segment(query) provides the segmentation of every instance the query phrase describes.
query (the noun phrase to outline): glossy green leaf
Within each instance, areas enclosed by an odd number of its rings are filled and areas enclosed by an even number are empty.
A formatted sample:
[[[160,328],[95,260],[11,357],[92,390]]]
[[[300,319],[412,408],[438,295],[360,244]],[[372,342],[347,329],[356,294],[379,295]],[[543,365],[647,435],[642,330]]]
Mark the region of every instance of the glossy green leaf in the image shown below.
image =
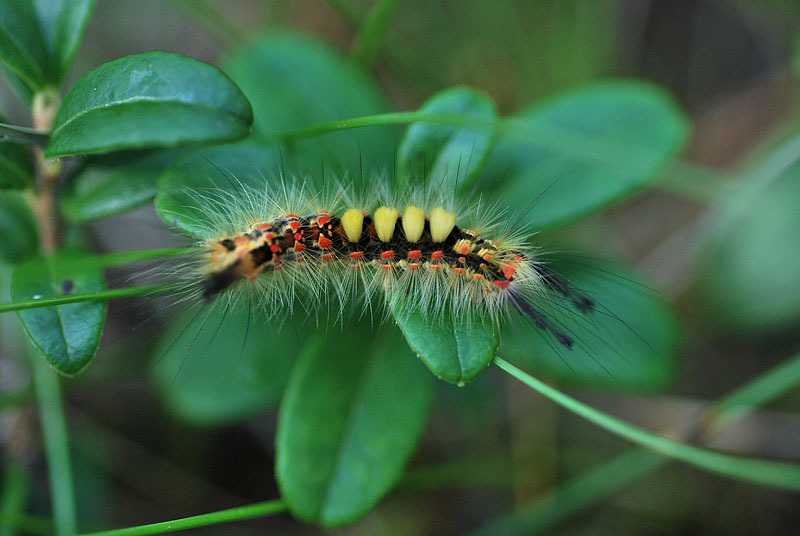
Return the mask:
[[[60,197],[62,210],[66,217],[77,222],[92,220],[123,212],[140,206],[152,200],[156,193],[158,181],[163,171],[186,151],[185,149],[168,150],[132,151],[92,157],[78,175],[74,177],[62,191]]]
[[[0,246],[0,261],[15,263],[35,253],[38,247],[38,233],[36,223],[25,196],[20,192],[0,192]]]
[[[300,350],[291,321],[281,325],[268,321],[263,312],[246,305],[227,307],[220,301],[211,308],[193,308],[176,318],[160,337],[154,354],[156,358],[152,371],[152,377],[163,400],[171,411],[186,420],[203,425],[241,421],[265,410],[279,399]]]
[[[486,179],[493,182],[504,206],[520,211],[520,224],[539,229],[567,223],[642,189],[654,181],[665,164],[675,157],[686,141],[689,130],[688,120],[668,94],[653,86],[637,82],[618,81],[597,84],[562,94],[505,121],[496,150],[487,166]],[[541,199],[533,204],[541,193]]]
[[[26,148],[22,145],[14,143],[7,143],[0,140],[0,190],[9,189],[19,189],[28,187],[33,184],[33,171],[31,158]],[[0,117],[0,122],[4,122],[4,118]]]
[[[436,376],[449,382],[461,385],[472,380],[485,369],[495,355],[499,342],[498,326],[487,317],[455,318],[447,313],[433,319],[428,311],[421,311],[414,305],[401,300],[392,305],[393,314],[409,345]]]
[[[50,363],[62,374],[74,375],[87,365],[96,352],[102,331],[106,312],[106,302],[84,302],[50,307],[17,311],[22,323],[32,341]],[[85,254],[63,251],[50,256],[35,256],[17,265],[12,276],[11,291],[13,301],[18,301],[46,297],[100,291],[106,288],[101,268],[94,266]]]
[[[303,520],[329,526],[337,526],[352,522],[369,512],[398,480],[423,430],[431,400],[434,380],[403,343],[397,331],[386,327],[372,334],[369,325],[324,332],[318,331],[308,343],[293,374],[281,405],[276,444],[276,472],[282,496],[294,515]]]
[[[470,187],[481,172],[490,154],[496,139],[496,130],[492,128],[470,128],[423,122],[410,124],[399,147],[397,156],[398,176],[403,180],[436,185],[436,189],[446,192],[465,191]],[[435,94],[421,107],[420,111],[435,114],[454,114],[483,121],[488,125],[496,125],[497,118],[494,104],[488,96],[470,88],[458,87]]]
[[[67,71],[80,46],[90,17],[95,5],[96,0],[33,0],[34,5],[39,23],[40,30],[49,59],[49,77],[55,83],[59,83]]]
[[[566,348],[515,313],[503,328],[498,355],[527,370],[545,374],[566,382],[588,385],[642,390],[664,387],[674,375],[680,344],[680,332],[674,313],[657,292],[646,287],[640,276],[621,266],[582,259],[549,265],[597,303],[595,311],[581,314],[568,302],[557,295],[548,300],[538,300],[533,304],[559,328],[576,341],[571,349]]]
[[[156,201],[156,208],[160,216],[168,225],[176,227],[192,235],[203,235],[203,230],[214,224],[213,215],[222,213],[234,202],[244,207],[243,190],[248,187],[262,192],[268,182],[280,186],[281,155],[277,147],[264,145],[249,139],[238,143],[194,150],[175,162],[164,173],[160,181]]]
[[[105,64],[86,75],[67,94],[55,119],[47,155],[51,157],[87,153],[103,153],[117,150],[175,146],[192,143],[233,140],[247,136],[252,122],[252,112],[248,101],[232,81],[216,67],[176,53],[150,52],[126,57]]]
[[[247,46],[236,51],[223,65],[252,102],[255,116],[255,135],[272,139],[274,135],[322,122],[387,112],[390,108],[377,83],[363,68],[342,56],[340,52],[310,36],[283,32],[271,32],[260,37]],[[395,127],[382,126],[327,134],[294,142],[285,156],[288,168],[317,174],[323,165],[338,175],[348,170],[351,179],[359,176],[361,159],[365,173],[392,169],[397,136]]]
[[[773,329],[795,324],[800,316],[800,271],[795,268],[800,265],[800,241],[798,233],[800,226],[800,163],[795,163],[764,188],[756,192],[744,191],[723,208],[723,213],[727,216],[704,253],[700,286],[715,321],[728,329],[755,330]]]
[[[0,60],[33,88],[42,88],[47,82],[47,53],[45,43],[41,33],[36,11],[32,2],[15,0],[0,0]]]

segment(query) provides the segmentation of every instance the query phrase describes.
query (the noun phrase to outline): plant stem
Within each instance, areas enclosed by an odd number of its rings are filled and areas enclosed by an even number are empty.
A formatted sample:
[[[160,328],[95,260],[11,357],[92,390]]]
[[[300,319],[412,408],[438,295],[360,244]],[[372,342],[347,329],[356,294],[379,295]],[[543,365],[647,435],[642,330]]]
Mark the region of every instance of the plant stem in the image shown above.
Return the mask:
[[[90,293],[79,293],[71,295],[56,297],[48,297],[39,299],[25,300],[0,304],[0,313],[29,309],[74,303],[93,301],[104,301],[165,292],[174,288],[174,285],[144,285],[146,286],[127,287]]]
[[[233,521],[239,521],[281,513],[286,511],[286,506],[281,500],[273,500],[214,512],[175,520],[119,529],[89,533],[82,536],[141,536],[186,530],[192,528],[207,526]]]
[[[45,360],[32,351],[30,357],[33,381],[38,402],[50,480],[51,493],[56,533],[60,536],[68,536],[76,534],[76,512],[72,471],[70,466],[68,436],[62,402],[59,378],[56,372],[52,370]]]
[[[604,413],[581,402],[529,375],[499,357],[495,357],[494,363],[519,380],[568,410],[621,437],[655,452],[718,474],[760,484],[791,490],[800,490],[800,465],[731,455],[694,446],[667,438],[640,428]]]
[[[352,44],[351,51],[351,56],[367,68],[373,64],[378,54],[392,16],[400,4],[402,0],[379,0],[374,8],[369,12]]]

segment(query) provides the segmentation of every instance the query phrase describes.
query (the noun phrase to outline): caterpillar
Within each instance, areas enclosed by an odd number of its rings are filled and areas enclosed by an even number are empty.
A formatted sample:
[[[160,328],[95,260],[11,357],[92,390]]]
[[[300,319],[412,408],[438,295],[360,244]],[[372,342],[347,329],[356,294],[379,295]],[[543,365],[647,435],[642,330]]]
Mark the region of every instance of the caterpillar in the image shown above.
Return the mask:
[[[269,316],[293,307],[304,295],[311,300],[303,305],[307,310],[333,300],[342,304],[354,295],[362,295],[365,307],[372,307],[373,297],[379,296],[390,310],[400,300],[431,318],[446,314],[463,320],[479,314],[500,323],[510,312],[517,312],[567,350],[575,344],[574,338],[538,306],[545,300],[566,300],[580,313],[590,313],[595,307],[595,301],[549,267],[527,242],[529,235],[491,216],[479,201],[470,207],[444,192],[424,191],[405,196],[385,193],[387,188],[377,188],[381,193],[368,200],[356,200],[350,188],[339,186],[333,196],[309,191],[304,180],[290,186],[265,180],[261,190],[237,182],[236,194],[224,191],[194,192],[193,196],[205,217],[197,226],[199,238],[190,272],[191,295],[209,301],[227,298],[231,307],[240,299],[253,299]]]

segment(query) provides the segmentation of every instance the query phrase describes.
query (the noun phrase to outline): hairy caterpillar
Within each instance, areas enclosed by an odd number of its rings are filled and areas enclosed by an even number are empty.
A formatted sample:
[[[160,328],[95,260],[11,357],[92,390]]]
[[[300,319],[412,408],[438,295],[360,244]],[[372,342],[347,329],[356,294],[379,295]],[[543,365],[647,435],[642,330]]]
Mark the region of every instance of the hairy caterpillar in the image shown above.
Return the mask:
[[[192,194],[205,217],[198,219],[195,233],[200,237],[191,266],[189,294],[207,300],[228,299],[226,307],[235,306],[240,300],[251,299],[271,316],[300,301],[307,310],[331,301],[343,304],[353,295],[362,296],[364,305],[370,308],[376,295],[388,306],[387,311],[401,301],[431,319],[446,314],[466,320],[478,314],[498,323],[512,311],[520,314],[563,347],[572,348],[576,340],[538,306],[544,301],[567,300],[575,310],[585,314],[595,309],[595,301],[550,268],[527,243],[527,234],[489,215],[479,202],[470,207],[458,202],[454,195],[429,189],[405,195],[387,193],[388,188],[366,200],[357,200],[351,190],[338,185],[334,194],[310,192],[300,180],[290,186],[265,180],[261,190],[236,181],[236,194],[220,190],[196,191]]]

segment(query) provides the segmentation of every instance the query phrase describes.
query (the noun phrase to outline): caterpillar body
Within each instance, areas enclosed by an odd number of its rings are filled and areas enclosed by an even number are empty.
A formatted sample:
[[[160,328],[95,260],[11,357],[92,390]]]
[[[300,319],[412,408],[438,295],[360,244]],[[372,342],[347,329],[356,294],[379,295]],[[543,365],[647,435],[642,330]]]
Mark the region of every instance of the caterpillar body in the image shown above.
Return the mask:
[[[258,190],[241,185],[236,198],[223,192],[196,195],[211,223],[200,226],[199,259],[193,271],[196,292],[208,301],[225,296],[232,300],[249,293],[268,314],[292,306],[304,293],[311,296],[311,308],[333,298],[341,303],[360,291],[368,299],[378,294],[391,309],[399,299],[428,315],[452,314],[457,319],[486,314],[498,323],[511,311],[517,311],[564,347],[571,348],[576,341],[536,305],[543,300],[565,299],[581,312],[591,312],[596,303],[549,267],[526,242],[527,237],[492,223],[463,226],[469,211],[458,209],[455,201],[430,192],[404,204],[389,196],[381,202],[342,201],[342,187],[333,202],[320,202],[320,196],[306,193],[304,185],[291,190],[292,207],[281,206],[267,190]],[[487,220],[477,203],[474,218]]]

